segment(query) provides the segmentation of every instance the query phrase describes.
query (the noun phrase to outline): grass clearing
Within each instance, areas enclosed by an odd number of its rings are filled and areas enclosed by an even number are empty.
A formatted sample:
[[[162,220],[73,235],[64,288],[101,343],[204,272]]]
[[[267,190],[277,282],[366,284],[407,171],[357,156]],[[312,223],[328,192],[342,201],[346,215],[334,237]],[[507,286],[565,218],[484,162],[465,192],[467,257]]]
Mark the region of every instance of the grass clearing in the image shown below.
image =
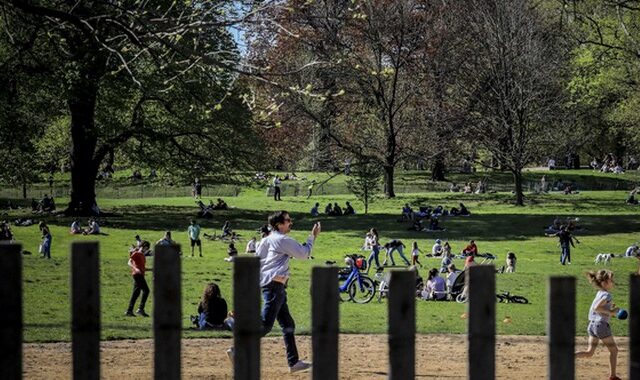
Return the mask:
[[[394,199],[383,199],[372,204],[369,215],[311,218],[308,213],[313,204],[351,201],[360,213],[363,206],[348,195],[284,197],[282,202],[275,202],[260,189],[249,189],[234,197],[225,198],[232,210],[218,212],[213,219],[199,220],[204,232],[218,231],[227,219],[244,238],[237,246],[242,252],[247,240],[274,209],[288,209],[295,220],[293,236],[302,241],[316,220],[322,222],[323,231],[314,249],[315,261],[292,261],[292,275],[288,291],[292,312],[300,334],[310,333],[310,272],[313,265],[324,265],[325,259],[342,262],[343,255],[359,251],[366,230],[373,226],[378,228],[383,243],[394,238],[403,240],[408,247],[415,239],[423,251],[430,251],[434,238],[449,239],[455,252],[460,251],[469,239],[475,239],[481,251],[498,254],[497,266],[503,265],[507,251],[512,250],[518,255],[517,274],[497,274],[497,289],[526,296],[531,305],[497,304],[498,334],[543,335],[545,330],[547,280],[550,275],[572,275],[578,278],[577,326],[579,335],[586,326],[587,311],[595,292],[583,276],[584,271],[600,267],[592,262],[598,252],[623,253],[627,246],[639,239],[640,223],[638,208],[624,205],[625,191],[584,192],[568,196],[557,194],[527,195],[527,207],[513,207],[511,193],[475,195],[444,193],[403,194]],[[127,263],[127,249],[136,233],[151,241],[160,239],[164,230],[171,230],[182,248],[184,337],[232,336],[223,332],[201,332],[191,330],[188,316],[194,313],[203,288],[208,281],[218,282],[227,301],[232,304],[232,265],[222,259],[226,256],[226,244],[203,239],[204,258],[190,258],[186,228],[198,209],[191,197],[176,198],[100,199],[102,209],[122,216],[107,217],[102,228],[108,236],[89,237],[68,235],[71,218],[49,217],[53,235],[52,260],[42,260],[36,252],[40,239],[37,226],[13,227],[14,235],[32,255],[24,257],[24,286],[25,342],[70,340],[69,261],[70,242],[81,240],[99,240],[101,255],[102,339],[117,339],[152,337],[151,319],[124,317],[132,284]],[[469,218],[448,218],[441,221],[447,232],[433,233],[408,231],[409,224],[397,222],[401,206],[408,202],[415,206],[442,204],[449,208],[462,201],[474,214]],[[467,306],[450,302],[417,301],[417,331],[421,333],[465,333],[467,320],[459,318]],[[385,333],[387,329],[387,302],[379,303],[375,300],[365,305],[341,303],[341,331],[347,333]],[[543,227],[549,225],[555,216],[580,217],[580,225],[587,230],[576,235],[582,243],[572,250],[572,266],[560,266],[557,238],[543,237]],[[618,283],[614,293],[615,302],[624,308],[628,303],[628,275],[638,269],[636,259],[615,258],[610,267],[615,271]],[[420,256],[424,267],[419,273],[423,277],[430,267],[439,267],[440,260]],[[626,323],[613,322],[614,335],[627,335]],[[20,211],[12,211],[8,218],[24,216]],[[512,324],[502,324],[505,315],[512,318]],[[154,306],[150,296],[147,308],[150,312]],[[152,272],[146,278],[152,288]],[[148,266],[153,268],[153,259],[149,258]],[[454,260],[459,267],[463,260]]]

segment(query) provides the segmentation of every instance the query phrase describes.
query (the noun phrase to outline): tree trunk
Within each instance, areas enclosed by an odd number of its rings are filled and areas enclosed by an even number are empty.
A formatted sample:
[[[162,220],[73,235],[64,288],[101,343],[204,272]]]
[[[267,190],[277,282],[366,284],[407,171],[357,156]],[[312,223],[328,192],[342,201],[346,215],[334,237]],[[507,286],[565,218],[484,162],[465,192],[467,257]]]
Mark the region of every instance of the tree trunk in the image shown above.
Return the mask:
[[[23,199],[27,199],[27,182],[23,177],[22,184],[22,193]]]
[[[444,160],[441,154],[438,154],[435,158],[435,160],[432,167],[431,178],[432,181],[445,181],[445,169]]]
[[[392,165],[385,165],[384,168],[385,193],[386,198],[391,198],[395,197],[394,186],[394,166]]]
[[[524,201],[522,178],[522,173],[521,169],[516,169],[511,173],[513,173],[515,186],[515,190],[516,200],[515,205],[518,206],[524,206]]]
[[[97,141],[94,132],[95,108],[98,89],[97,82],[93,83],[89,80],[76,84],[70,89],[68,102],[71,118],[71,135],[72,139],[71,156],[71,199],[65,214],[70,215],[80,215],[85,216],[97,214],[97,207],[95,189],[95,182],[100,161],[94,157]]]

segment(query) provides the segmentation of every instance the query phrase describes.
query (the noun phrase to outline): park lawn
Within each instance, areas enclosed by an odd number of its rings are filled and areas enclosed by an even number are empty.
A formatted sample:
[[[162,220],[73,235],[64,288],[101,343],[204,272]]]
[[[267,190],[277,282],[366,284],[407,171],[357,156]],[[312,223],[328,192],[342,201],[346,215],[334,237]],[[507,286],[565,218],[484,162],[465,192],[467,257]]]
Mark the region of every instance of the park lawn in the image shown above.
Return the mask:
[[[364,216],[362,203],[346,195],[284,197],[282,202],[275,202],[259,189],[249,189],[225,200],[234,209],[218,212],[213,219],[200,221],[204,232],[218,231],[227,219],[244,238],[237,246],[242,252],[247,240],[265,220],[270,211],[288,209],[295,220],[293,236],[302,241],[315,220],[322,222],[323,231],[314,248],[314,261],[292,261],[292,275],[288,291],[290,307],[300,333],[310,333],[310,276],[312,265],[324,265],[325,260],[342,261],[344,254],[359,252],[365,231],[374,226],[378,229],[383,243],[393,238],[402,239],[408,247],[405,251],[408,257],[410,242],[417,241],[422,250],[429,252],[435,238],[449,239],[455,252],[460,251],[469,239],[475,239],[481,251],[499,255],[495,265],[502,266],[507,251],[512,250],[518,255],[517,274],[497,274],[497,289],[525,296],[531,301],[530,305],[497,304],[497,320],[498,334],[540,335],[545,333],[547,280],[551,274],[577,276],[577,333],[583,335],[588,309],[595,292],[583,275],[584,271],[599,268],[592,261],[598,252],[623,253],[627,246],[637,241],[640,228],[638,208],[624,205],[625,191],[589,192],[567,196],[559,194],[527,195],[527,207],[514,207],[512,193],[474,195],[443,193],[404,194],[394,199],[381,199],[371,205],[369,214]],[[102,228],[108,236],[89,237],[68,235],[69,218],[49,217],[53,235],[52,260],[40,259],[37,253],[39,238],[37,226],[12,228],[16,237],[32,255],[24,256],[24,286],[25,342],[64,341],[70,339],[69,246],[72,241],[98,240],[101,252],[102,339],[144,338],[152,336],[151,319],[124,317],[132,284],[127,264],[128,248],[136,234],[151,242],[160,239],[164,230],[172,230],[184,253],[182,263],[183,283],[183,323],[185,337],[232,336],[225,332],[199,332],[190,329],[189,315],[194,313],[203,288],[208,281],[217,281],[231,308],[233,293],[231,287],[232,265],[224,260],[227,246],[221,242],[203,239],[204,258],[190,258],[186,228],[197,209],[192,198],[100,199],[102,210],[119,215],[105,218]],[[447,231],[439,234],[409,231],[409,224],[397,222],[401,206],[408,202],[415,206],[442,204],[450,208],[463,201],[474,214],[468,218],[446,218],[441,221]],[[421,333],[465,333],[467,320],[459,318],[467,306],[450,302],[428,302],[417,300],[417,330]],[[374,301],[365,305],[341,303],[341,331],[347,333],[386,333],[387,303]],[[556,238],[543,237],[543,229],[556,216],[580,217],[580,225],[587,229],[577,235],[581,242],[572,252],[572,266],[562,266],[558,263],[559,251]],[[618,276],[613,300],[622,307],[628,305],[628,275],[638,269],[636,259],[615,258],[610,267]],[[356,216],[312,218],[307,214],[315,201],[323,207],[329,202],[343,203],[350,200],[358,212]],[[440,266],[440,260],[423,257],[420,275],[424,276],[428,268]],[[612,325],[615,335],[627,335],[627,325],[621,321],[613,321]],[[148,313],[153,309],[153,289],[147,308]],[[512,324],[502,324],[505,315],[512,318]],[[20,211],[11,211],[10,217],[24,216]],[[152,288],[152,272],[146,277]],[[463,267],[463,260],[455,260],[458,266]],[[153,268],[153,258],[149,258],[148,266]]]

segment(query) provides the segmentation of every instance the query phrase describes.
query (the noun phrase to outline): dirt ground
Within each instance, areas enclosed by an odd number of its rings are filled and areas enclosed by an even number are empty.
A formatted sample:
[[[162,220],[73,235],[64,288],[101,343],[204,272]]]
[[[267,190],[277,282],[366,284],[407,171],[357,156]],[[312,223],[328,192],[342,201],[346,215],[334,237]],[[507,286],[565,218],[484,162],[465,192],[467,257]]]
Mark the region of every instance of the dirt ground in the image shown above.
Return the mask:
[[[416,378],[442,378],[459,379],[466,378],[466,335],[418,335],[416,339]],[[496,370],[498,379],[547,379],[546,357],[547,353],[546,338],[533,336],[498,336],[496,347]],[[341,335],[339,373],[340,379],[382,379],[388,376],[388,362],[387,335]],[[101,347],[102,379],[151,379],[153,375],[153,340],[104,341]],[[183,339],[182,354],[182,378],[187,379],[232,379],[232,367],[225,353],[232,341],[228,339]],[[71,352],[70,343],[24,344],[24,379],[71,379]],[[262,379],[308,379],[311,372],[288,374],[282,339],[268,337],[261,340],[262,354],[261,361]],[[608,351],[601,344],[593,358],[576,360],[576,379],[606,379],[608,375]],[[628,371],[628,339],[618,338],[619,352],[618,375],[625,380]],[[297,338],[301,358],[311,360],[311,337],[301,336]],[[577,339],[576,348],[586,348],[586,337]]]

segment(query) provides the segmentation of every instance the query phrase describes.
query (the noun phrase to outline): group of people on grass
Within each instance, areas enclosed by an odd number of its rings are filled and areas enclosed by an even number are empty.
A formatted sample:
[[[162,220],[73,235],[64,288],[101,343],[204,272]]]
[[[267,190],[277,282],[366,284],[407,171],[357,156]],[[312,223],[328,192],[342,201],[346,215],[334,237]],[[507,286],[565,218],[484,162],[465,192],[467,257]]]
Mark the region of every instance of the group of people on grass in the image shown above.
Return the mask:
[[[43,198],[39,202],[32,198],[31,204],[31,208],[33,213],[49,213],[56,210],[55,200],[52,195],[51,197],[46,193]]]
[[[79,219],[74,219],[70,227],[70,234],[96,235],[101,234],[100,226],[96,218],[90,218],[88,221],[88,225],[86,228],[82,228],[80,224]]]
[[[488,184],[486,179],[482,179],[475,185],[471,182],[465,183],[461,190],[460,186],[456,182],[451,182],[449,189],[450,192],[461,192],[467,194],[483,194],[488,192]]]
[[[330,216],[338,216],[355,215],[355,210],[348,200],[345,204],[344,210],[337,202],[333,203],[328,203],[324,210],[324,214]],[[311,217],[315,217],[320,216],[319,203],[315,203],[310,212]]]

